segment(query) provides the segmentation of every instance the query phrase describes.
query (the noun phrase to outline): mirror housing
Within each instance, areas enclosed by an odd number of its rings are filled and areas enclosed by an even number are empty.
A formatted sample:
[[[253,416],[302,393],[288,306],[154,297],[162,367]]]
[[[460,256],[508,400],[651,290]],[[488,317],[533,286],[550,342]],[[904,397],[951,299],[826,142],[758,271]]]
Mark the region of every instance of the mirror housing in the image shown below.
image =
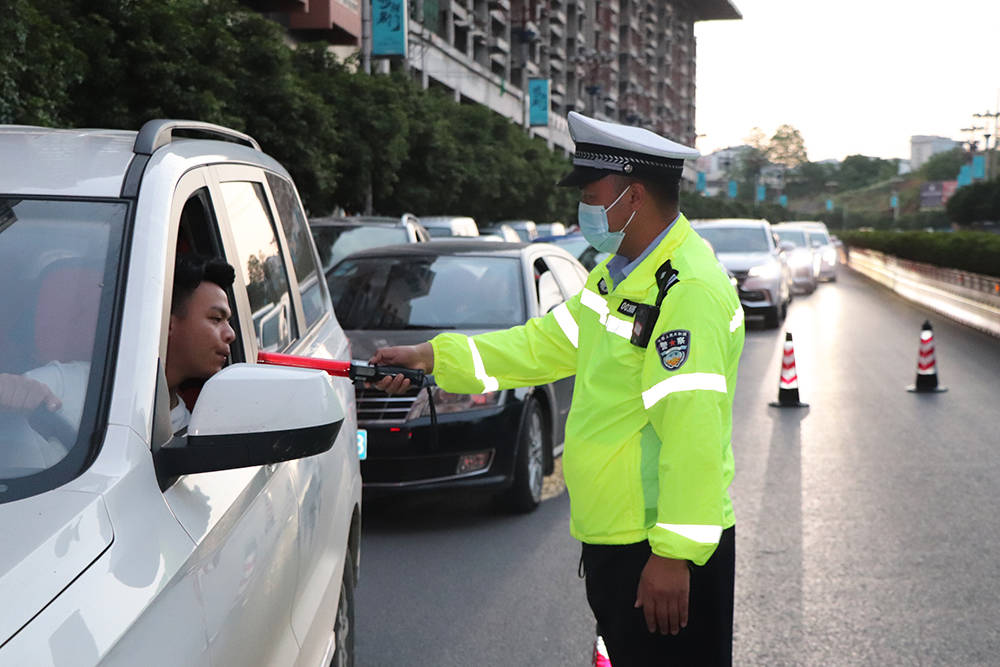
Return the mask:
[[[796,248],[795,244],[789,241],[782,241],[778,244],[780,249],[785,252],[791,252]]]
[[[167,478],[181,475],[271,464],[319,454],[331,449],[344,422],[344,409],[332,385],[332,380],[324,371],[241,363],[228,366],[207,381],[202,389],[191,418],[186,437],[176,437],[153,454],[158,477]]]

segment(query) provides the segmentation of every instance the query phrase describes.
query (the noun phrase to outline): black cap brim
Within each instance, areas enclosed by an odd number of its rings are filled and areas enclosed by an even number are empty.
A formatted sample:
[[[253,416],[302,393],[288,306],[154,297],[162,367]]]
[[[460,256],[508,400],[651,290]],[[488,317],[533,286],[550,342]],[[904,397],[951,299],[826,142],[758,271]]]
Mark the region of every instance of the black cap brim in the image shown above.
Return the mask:
[[[573,170],[560,180],[557,185],[561,187],[582,187],[592,182],[599,180],[605,176],[617,173],[616,171],[583,166],[574,166]]]

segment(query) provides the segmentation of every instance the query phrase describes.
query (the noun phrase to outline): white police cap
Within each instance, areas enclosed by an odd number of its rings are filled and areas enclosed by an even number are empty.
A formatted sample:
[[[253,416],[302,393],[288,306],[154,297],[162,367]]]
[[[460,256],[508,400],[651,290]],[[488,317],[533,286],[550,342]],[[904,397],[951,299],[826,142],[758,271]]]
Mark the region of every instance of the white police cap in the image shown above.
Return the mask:
[[[620,174],[648,180],[660,181],[680,179],[684,160],[697,158],[700,154],[697,150],[670,140],[646,129],[598,120],[571,111],[568,115],[569,130],[576,146],[573,159],[574,169],[558,184],[565,186],[581,186],[610,174]]]

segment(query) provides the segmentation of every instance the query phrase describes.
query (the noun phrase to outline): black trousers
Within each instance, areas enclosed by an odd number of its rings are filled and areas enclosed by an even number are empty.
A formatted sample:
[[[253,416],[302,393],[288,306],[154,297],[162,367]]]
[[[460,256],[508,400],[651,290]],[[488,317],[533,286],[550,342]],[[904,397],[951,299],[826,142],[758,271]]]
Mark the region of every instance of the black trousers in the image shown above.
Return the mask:
[[[613,667],[693,666],[702,667],[732,665],[732,643],[735,549],[735,527],[723,531],[718,547],[705,566],[690,566],[691,571],[688,625],[676,635],[649,633],[642,608],[634,608],[641,573],[651,553],[648,542],[625,545],[583,545],[582,564],[585,573],[587,598],[595,616]]]

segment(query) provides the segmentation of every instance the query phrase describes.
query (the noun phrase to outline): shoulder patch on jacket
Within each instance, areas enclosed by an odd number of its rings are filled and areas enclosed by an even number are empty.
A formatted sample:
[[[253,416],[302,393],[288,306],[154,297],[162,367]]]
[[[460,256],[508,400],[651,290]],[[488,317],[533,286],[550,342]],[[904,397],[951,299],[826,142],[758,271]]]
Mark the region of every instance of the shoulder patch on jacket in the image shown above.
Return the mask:
[[[608,290],[606,282],[604,278],[601,278],[598,283],[598,289],[601,295],[608,295]]]
[[[690,330],[673,330],[660,335],[655,342],[656,350],[660,357],[663,366],[668,372],[677,370],[687,361],[690,342]]]

